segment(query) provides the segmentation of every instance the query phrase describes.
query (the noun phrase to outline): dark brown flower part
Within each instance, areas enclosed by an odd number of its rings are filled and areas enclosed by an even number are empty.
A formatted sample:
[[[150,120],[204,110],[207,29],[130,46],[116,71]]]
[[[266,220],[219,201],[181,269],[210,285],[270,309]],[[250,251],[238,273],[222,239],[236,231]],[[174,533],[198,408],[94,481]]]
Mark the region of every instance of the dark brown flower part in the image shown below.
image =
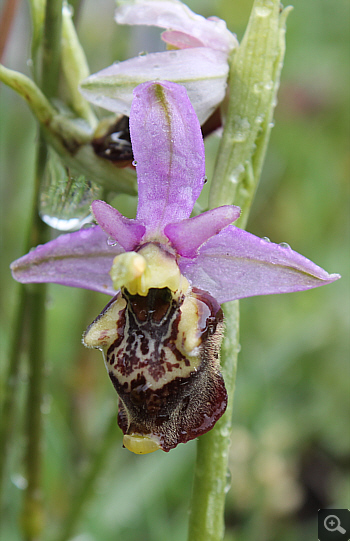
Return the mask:
[[[118,167],[125,167],[132,164],[133,159],[133,155],[130,137],[129,126],[129,116],[119,115],[116,120],[111,123],[108,119],[102,122],[98,128],[91,143],[95,153],[100,157],[108,160]]]
[[[227,403],[227,394],[220,371],[219,356],[224,327],[222,310],[216,301],[208,294],[195,289],[188,294],[174,294],[167,288],[151,288],[146,296],[130,295],[126,289],[119,294],[87,331],[85,342],[93,335],[104,349],[106,366],[113,384],[119,396],[119,412],[118,423],[124,434],[124,444],[129,450],[141,454],[151,452],[160,448],[167,451],[210,430],[225,411]]]

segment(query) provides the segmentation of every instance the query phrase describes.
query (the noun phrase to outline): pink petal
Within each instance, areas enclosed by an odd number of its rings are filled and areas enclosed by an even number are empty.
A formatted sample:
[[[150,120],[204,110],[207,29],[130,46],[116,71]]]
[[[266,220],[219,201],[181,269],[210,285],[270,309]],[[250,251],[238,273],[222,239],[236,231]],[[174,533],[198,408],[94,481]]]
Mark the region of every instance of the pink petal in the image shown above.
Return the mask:
[[[233,226],[229,226],[210,240],[200,249],[199,256],[193,261],[183,258],[179,264],[181,270],[194,286],[208,292],[220,303],[251,296],[299,291],[314,288],[335,281],[341,277],[337,274],[329,274],[324,270],[288,247],[268,242]]]
[[[202,41],[190,35],[183,32],[177,31],[172,31],[168,30],[163,32],[161,36],[163,41],[170,45],[179,49],[184,49],[196,47],[203,47],[204,45]]]
[[[196,255],[199,247],[210,238],[217,234],[225,227],[236,220],[240,214],[240,208],[228,205],[219,207],[183,221],[166,225],[164,232],[178,252],[181,256],[192,258]]]
[[[48,282],[94,290],[111,295],[116,295],[109,274],[113,259],[116,255],[124,251],[119,245],[108,246],[108,236],[98,225],[90,228],[63,235],[43,245],[40,245],[26,255],[18,259],[11,264],[12,276],[18,281],[24,283],[39,283]]]
[[[143,222],[150,230],[161,231],[169,223],[188,218],[195,202],[201,191],[205,177],[205,167],[204,146],[199,123],[184,88],[171,82],[155,83],[150,82],[140,85],[135,89],[130,118],[130,132],[138,179],[139,199],[138,204],[137,219]]]
[[[94,200],[91,206],[96,220],[100,226],[106,233],[112,237],[123,247],[125,251],[132,251],[140,242],[145,232],[145,227],[134,220],[129,219],[120,214],[117,210],[101,200]]]
[[[89,101],[108,110],[130,116],[130,109],[132,101],[134,88],[141,83],[155,80],[175,82],[184,85],[201,124],[209,117],[224,98],[228,73],[228,66],[227,57],[224,53],[205,47],[187,49],[159,52],[133,58],[120,63],[116,63],[85,79],[80,86],[81,93]]]
[[[139,0],[132,3],[123,3],[116,11],[115,19],[118,24],[141,25],[154,26],[171,30],[176,30],[187,34],[196,38],[208,47],[225,52],[227,54],[236,47],[238,43],[234,35],[228,30],[224,21],[216,18],[212,19],[207,19],[191,11],[186,5],[179,1],[173,1]]]

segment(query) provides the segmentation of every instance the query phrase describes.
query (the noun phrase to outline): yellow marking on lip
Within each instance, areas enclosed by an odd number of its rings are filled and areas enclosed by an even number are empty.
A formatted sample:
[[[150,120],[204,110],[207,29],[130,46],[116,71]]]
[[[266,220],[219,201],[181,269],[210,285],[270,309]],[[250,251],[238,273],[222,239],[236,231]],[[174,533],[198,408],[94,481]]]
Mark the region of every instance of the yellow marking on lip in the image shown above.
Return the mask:
[[[139,434],[133,434],[131,435],[124,435],[123,439],[123,443],[125,447],[130,451],[136,454],[148,454],[153,452],[161,448],[158,442],[154,439],[148,436],[143,436]]]
[[[107,347],[117,339],[119,335],[117,325],[118,320],[120,316],[118,315],[126,308],[126,301],[120,294],[119,295],[106,311],[103,312],[88,328],[83,337],[83,342],[86,347]]]

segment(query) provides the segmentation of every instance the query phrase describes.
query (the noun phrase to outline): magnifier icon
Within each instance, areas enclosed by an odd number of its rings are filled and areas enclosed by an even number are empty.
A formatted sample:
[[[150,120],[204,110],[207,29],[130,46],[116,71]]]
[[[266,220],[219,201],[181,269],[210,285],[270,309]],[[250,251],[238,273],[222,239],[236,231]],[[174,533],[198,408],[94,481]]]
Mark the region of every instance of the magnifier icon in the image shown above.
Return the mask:
[[[340,519],[335,515],[329,515],[325,518],[324,522],[324,526],[328,531],[333,532],[337,531],[341,533],[341,534],[345,534],[346,530],[341,526]]]

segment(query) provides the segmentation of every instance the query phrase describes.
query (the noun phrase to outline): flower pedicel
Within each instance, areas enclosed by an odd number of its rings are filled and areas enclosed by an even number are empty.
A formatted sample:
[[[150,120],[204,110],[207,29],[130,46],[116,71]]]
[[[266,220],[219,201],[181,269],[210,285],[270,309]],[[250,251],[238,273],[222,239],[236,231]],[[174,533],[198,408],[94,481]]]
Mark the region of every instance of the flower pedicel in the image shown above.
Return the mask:
[[[221,303],[249,296],[297,291],[313,288],[337,280],[340,275],[328,273],[288,247],[268,242],[231,225],[238,217],[241,210],[234,206],[223,206],[189,219],[191,211],[205,181],[204,147],[199,123],[184,88],[171,82],[147,82],[136,87],[130,115],[130,132],[138,179],[139,196],[137,218],[131,221],[103,201],[93,201],[92,210],[98,225],[62,236],[35,249],[10,265],[14,278],[21,282],[51,282],[105,292],[114,296],[83,336],[84,345],[102,350],[109,375],[119,396],[119,424],[124,434],[124,446],[141,455],[160,449],[167,451],[210,430],[225,410],[227,398],[220,367],[219,355],[224,327]]]

